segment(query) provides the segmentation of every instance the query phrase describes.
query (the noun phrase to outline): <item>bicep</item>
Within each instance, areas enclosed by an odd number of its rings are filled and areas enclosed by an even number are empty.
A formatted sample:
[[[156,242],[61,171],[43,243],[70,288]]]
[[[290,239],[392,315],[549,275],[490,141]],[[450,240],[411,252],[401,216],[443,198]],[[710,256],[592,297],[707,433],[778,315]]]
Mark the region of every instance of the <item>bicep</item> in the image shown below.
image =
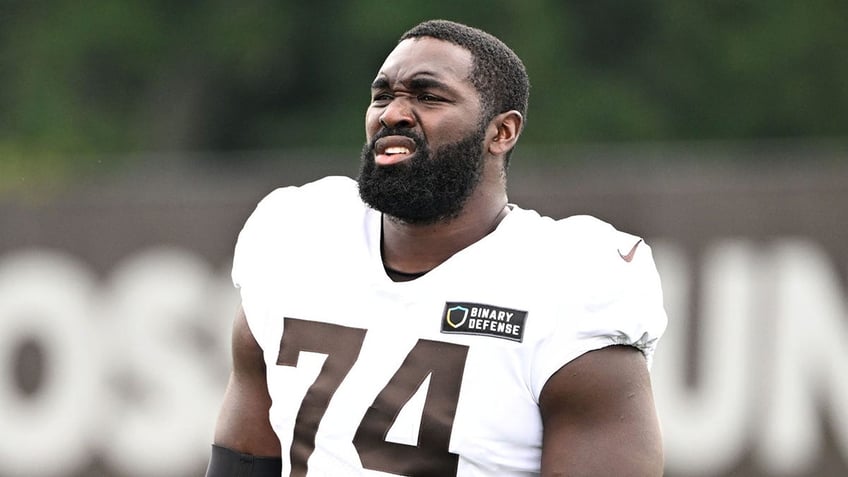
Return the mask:
[[[620,475],[625,476],[662,476],[663,464],[662,441],[647,367],[642,353],[630,346],[612,346],[584,354],[564,366],[549,379],[540,394],[540,409],[544,426],[542,465],[542,476]]]
[[[232,352],[233,366],[216,426],[214,442],[218,445],[246,454],[258,456],[281,456],[280,443],[269,422],[268,413],[271,403],[268,392],[264,361],[262,351],[249,329],[243,309],[240,308],[234,322],[232,341]]]

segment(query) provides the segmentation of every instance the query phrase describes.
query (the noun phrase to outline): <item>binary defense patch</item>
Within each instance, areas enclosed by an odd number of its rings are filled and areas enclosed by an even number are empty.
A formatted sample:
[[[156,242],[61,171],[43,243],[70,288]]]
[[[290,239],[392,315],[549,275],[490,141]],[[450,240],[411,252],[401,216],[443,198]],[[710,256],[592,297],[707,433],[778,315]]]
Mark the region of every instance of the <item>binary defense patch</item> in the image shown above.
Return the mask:
[[[524,329],[527,312],[518,310],[483,304],[459,302],[446,302],[441,324],[441,332],[451,334],[466,334],[495,337],[519,342],[523,340]]]

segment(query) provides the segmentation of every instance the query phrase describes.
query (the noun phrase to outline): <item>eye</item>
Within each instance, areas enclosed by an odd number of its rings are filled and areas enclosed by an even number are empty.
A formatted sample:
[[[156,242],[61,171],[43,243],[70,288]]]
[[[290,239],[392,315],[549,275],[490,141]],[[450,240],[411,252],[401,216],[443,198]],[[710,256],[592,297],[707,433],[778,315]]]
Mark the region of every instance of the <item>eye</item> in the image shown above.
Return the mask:
[[[372,99],[372,103],[384,103],[391,100],[392,98],[391,94],[385,93],[377,93],[373,95]]]
[[[440,102],[441,100],[442,99],[434,95],[427,93],[424,94],[422,94],[418,96],[419,101],[427,103],[436,102]]]

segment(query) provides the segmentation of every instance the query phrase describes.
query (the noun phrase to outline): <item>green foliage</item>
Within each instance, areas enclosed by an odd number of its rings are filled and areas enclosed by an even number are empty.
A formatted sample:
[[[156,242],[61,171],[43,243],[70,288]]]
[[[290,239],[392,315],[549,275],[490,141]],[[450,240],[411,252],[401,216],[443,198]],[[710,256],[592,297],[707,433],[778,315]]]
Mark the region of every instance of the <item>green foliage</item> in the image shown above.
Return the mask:
[[[808,137],[842,137],[848,130],[848,2],[837,0],[721,0],[681,2],[677,0],[491,1],[482,2],[432,1],[314,0],[310,2],[121,0],[88,2],[7,0],[0,3],[0,173],[47,165],[61,171],[56,156],[95,157],[102,154],[164,150],[229,150],[298,147],[359,147],[369,82],[402,31],[427,18],[448,18],[476,25],[504,39],[525,60],[533,84],[528,126],[522,142],[540,145],[587,142]]]

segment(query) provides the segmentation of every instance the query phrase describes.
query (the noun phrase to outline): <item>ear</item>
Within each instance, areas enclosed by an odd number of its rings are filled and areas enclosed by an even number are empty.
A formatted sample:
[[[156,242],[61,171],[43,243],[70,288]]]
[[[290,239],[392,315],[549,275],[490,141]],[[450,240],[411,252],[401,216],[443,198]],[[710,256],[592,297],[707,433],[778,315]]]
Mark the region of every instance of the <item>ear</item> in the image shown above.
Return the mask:
[[[490,138],[487,145],[488,152],[497,156],[505,154],[514,147],[521,133],[523,122],[523,117],[518,111],[512,110],[500,114],[494,117],[489,124],[487,131],[487,138]]]

